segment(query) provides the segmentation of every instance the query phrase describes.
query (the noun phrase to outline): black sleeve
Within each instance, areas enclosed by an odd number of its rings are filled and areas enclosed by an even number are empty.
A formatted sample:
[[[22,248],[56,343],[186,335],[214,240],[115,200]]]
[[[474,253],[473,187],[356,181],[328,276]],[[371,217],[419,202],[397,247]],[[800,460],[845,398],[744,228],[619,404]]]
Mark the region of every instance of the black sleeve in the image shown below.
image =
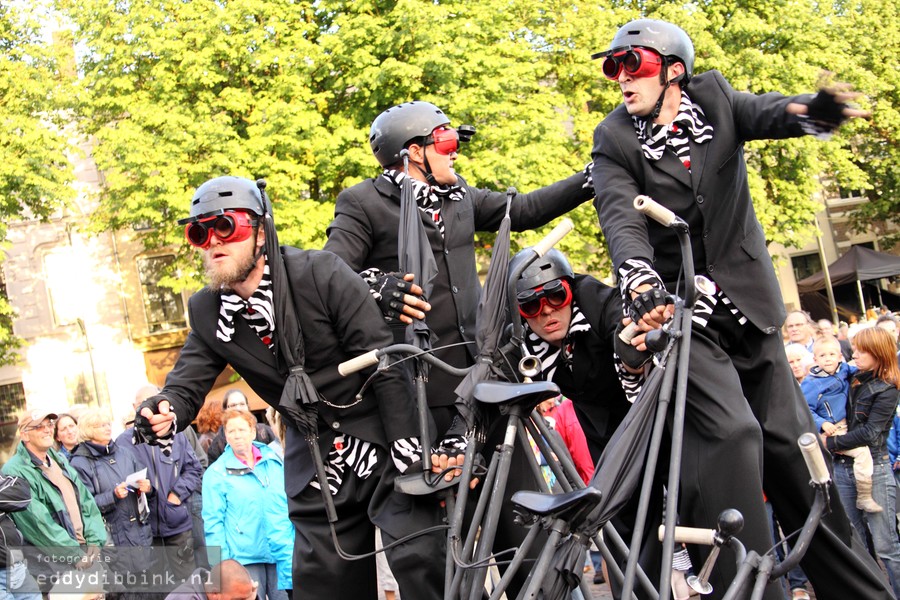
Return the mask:
[[[0,475],[0,512],[15,512],[23,510],[28,506],[31,501],[31,492],[28,482],[24,478],[13,476]]]
[[[510,211],[511,224],[514,231],[523,231],[542,226],[576,208],[583,203],[592,199],[594,194],[590,187],[585,187],[586,180],[583,170],[562,180],[529,193],[519,193],[512,201]],[[475,226],[477,231],[497,231],[505,214],[507,193],[468,187],[475,211]]]
[[[888,430],[888,423],[892,422],[898,400],[898,390],[894,386],[878,393],[873,400],[866,422],[840,436],[831,436],[827,438],[827,446],[829,450],[841,450],[864,446],[869,446],[878,442],[880,436]]]

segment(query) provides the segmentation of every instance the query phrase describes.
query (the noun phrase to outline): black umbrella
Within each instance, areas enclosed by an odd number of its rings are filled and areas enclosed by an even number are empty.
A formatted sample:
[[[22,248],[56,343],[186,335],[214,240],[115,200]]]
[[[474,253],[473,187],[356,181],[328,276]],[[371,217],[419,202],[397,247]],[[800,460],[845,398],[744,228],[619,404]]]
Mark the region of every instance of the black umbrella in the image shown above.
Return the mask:
[[[494,365],[494,355],[500,344],[500,339],[506,322],[507,302],[507,284],[509,257],[511,222],[509,214],[511,203],[517,192],[514,188],[508,188],[507,194],[506,212],[499,229],[492,252],[490,263],[478,307],[476,322],[476,346],[478,350],[475,364],[455,390],[457,396],[456,407],[466,422],[467,430],[471,431],[475,426],[477,411],[473,394],[475,386],[478,382],[490,379],[499,379],[503,377],[501,370]]]
[[[405,176],[401,187],[400,216],[398,236],[398,251],[399,267],[402,274],[413,273],[414,282],[422,288],[424,297],[428,300],[433,289],[433,281],[437,274],[437,266],[422,221],[421,211],[417,207],[412,180],[409,175],[409,154],[405,148],[400,154],[403,160]],[[422,467],[426,472],[431,470],[430,440],[428,412],[425,387],[429,367],[426,361],[415,359],[414,377],[419,418],[420,438],[423,450]],[[406,342],[424,351],[431,351],[434,337],[425,320],[413,319],[413,323],[408,325],[405,332]]]
[[[266,184],[265,180],[258,180],[257,184],[264,200],[265,210],[263,221],[265,236],[265,252],[272,282],[274,317],[277,329],[276,357],[279,364],[288,367],[288,376],[285,382],[277,410],[294,424],[307,441],[316,471],[329,522],[337,522],[337,517],[327,480],[324,464],[318,443],[317,406],[320,396],[304,367],[305,357],[303,338],[272,216],[271,204],[265,190]]]

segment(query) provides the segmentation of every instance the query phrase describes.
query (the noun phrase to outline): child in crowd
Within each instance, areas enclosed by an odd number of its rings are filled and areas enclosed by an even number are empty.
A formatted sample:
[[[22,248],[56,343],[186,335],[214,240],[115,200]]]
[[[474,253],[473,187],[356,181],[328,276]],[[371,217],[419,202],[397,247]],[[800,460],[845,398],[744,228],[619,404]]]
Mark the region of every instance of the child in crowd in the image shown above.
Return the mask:
[[[818,339],[814,344],[813,351],[815,365],[801,384],[802,389],[818,429],[826,436],[844,435],[847,431],[847,408],[851,379],[858,369],[843,361],[840,345],[836,338],[827,337]],[[867,445],[841,451],[841,453],[854,459],[853,470],[857,485],[857,508],[869,513],[882,512],[883,508],[872,499],[872,483],[873,463],[871,453]]]

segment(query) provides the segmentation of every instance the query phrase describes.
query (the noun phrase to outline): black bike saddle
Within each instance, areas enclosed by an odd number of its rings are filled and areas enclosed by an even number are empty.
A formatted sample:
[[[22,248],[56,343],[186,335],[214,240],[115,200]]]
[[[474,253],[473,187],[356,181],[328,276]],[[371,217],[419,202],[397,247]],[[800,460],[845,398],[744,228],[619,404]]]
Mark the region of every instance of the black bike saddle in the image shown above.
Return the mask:
[[[529,409],[533,408],[543,401],[560,395],[559,387],[555,383],[547,381],[528,383],[514,383],[489,381],[476,384],[473,394],[476,400],[485,404],[504,405],[522,405]]]
[[[602,497],[602,491],[592,487],[588,487],[561,494],[552,494],[529,491],[519,491],[512,496],[511,500],[514,505],[532,514],[539,516],[555,516],[563,518],[567,518],[579,513],[587,514],[599,503]]]

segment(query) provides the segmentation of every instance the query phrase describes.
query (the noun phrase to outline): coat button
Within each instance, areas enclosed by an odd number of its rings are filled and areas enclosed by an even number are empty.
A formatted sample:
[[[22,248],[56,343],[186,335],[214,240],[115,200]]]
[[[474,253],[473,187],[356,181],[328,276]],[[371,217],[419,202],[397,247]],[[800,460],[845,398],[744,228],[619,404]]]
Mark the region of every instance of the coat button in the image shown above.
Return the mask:
[[[337,421],[336,421],[331,424],[332,428],[336,430],[339,429],[340,425],[341,424]]]
[[[443,251],[445,255],[449,255],[450,254],[450,250],[445,248]]]
[[[715,265],[714,264],[710,264],[707,268],[707,272],[711,274],[712,273],[713,273],[715,269]]]
[[[452,291],[454,294],[458,293],[459,290],[457,286],[452,286]]]
[[[698,195],[696,199],[697,203],[699,204],[703,204],[705,200],[703,196],[704,195]]]
[[[460,326],[459,329],[460,333],[464,334],[465,332],[465,328],[464,326]]]
[[[703,231],[702,235],[703,239],[704,239],[708,238],[709,234],[709,230],[707,229]]]
[[[767,335],[771,335],[775,333],[780,330],[776,327],[773,326],[765,328],[764,333]]]

